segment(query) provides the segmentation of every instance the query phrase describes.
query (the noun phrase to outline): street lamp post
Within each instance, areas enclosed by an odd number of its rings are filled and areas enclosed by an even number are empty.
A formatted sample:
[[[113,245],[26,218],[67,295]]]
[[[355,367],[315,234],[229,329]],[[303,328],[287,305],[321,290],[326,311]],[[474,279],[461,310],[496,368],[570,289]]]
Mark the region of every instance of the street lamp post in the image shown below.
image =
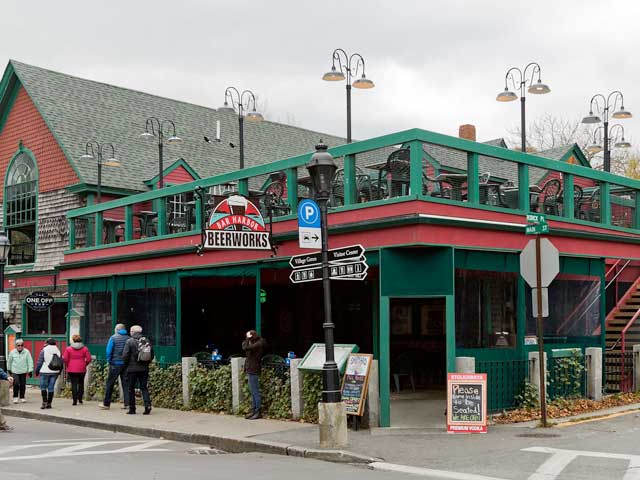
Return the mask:
[[[618,119],[627,119],[632,117],[632,114],[624,108],[624,99],[623,94],[619,91],[613,91],[606,97],[602,94],[596,94],[591,98],[590,105],[589,114],[583,118],[582,123],[589,124],[603,123],[602,127],[604,131],[603,136],[603,147],[604,155],[603,170],[607,172],[611,172],[611,163],[610,156],[611,150],[609,144],[610,137],[609,134],[609,112],[611,108],[613,111],[612,117]],[[618,103],[618,99],[620,102],[620,109],[616,110]],[[602,115],[601,119],[598,114]],[[601,100],[602,106],[600,104]]]
[[[264,120],[263,116],[256,111],[256,101],[254,93],[249,90],[240,91],[234,87],[228,87],[225,91],[225,98],[223,106],[218,109],[218,111],[229,112],[237,112],[239,125],[239,155],[240,153],[239,166],[240,170],[244,169],[244,116],[249,121],[256,122],[260,122]],[[231,105],[228,104],[230,100]]]
[[[102,166],[118,167],[122,165],[120,163],[115,157],[115,150],[113,144],[109,143],[101,144],[95,141],[86,142],[85,153],[80,158],[84,160],[92,160],[96,158],[96,150],[97,152],[97,171],[98,175],[97,180],[97,203],[101,203],[102,175]],[[103,153],[105,148],[111,148],[111,156],[105,161],[103,161]]]
[[[163,167],[163,146],[165,142],[164,136],[167,135],[166,142],[169,145],[177,145],[182,143],[183,139],[177,136],[175,123],[171,120],[162,120],[162,121],[155,117],[150,117],[146,120],[145,131],[139,137],[151,139],[157,136],[158,140],[159,162],[158,188],[164,188]],[[171,129],[168,134],[165,133],[165,129],[168,125]]]
[[[608,139],[602,139],[602,144],[598,139],[598,133],[604,132],[605,126],[600,126],[595,129],[593,133],[593,143],[586,147],[586,151],[590,154],[594,155],[604,150],[603,143],[610,150],[612,142],[614,142],[617,138],[616,132],[617,134],[618,130],[621,134],[621,138],[612,145],[617,148],[631,148],[631,143],[625,140],[625,136],[624,127],[620,124],[615,124],[608,129]],[[604,133],[601,136],[604,137]],[[608,156],[610,157],[610,151]]]
[[[541,82],[541,68],[537,62],[531,62],[523,69],[513,67],[508,70],[505,76],[505,89],[497,95],[496,100],[500,102],[508,102],[516,100],[519,96],[508,88],[508,81],[511,80],[514,90],[520,89],[521,115],[521,151],[526,153],[526,122],[525,103],[526,101],[525,88],[528,93],[535,94],[546,94],[550,92],[549,86]],[[534,79],[537,73],[538,80],[534,84]],[[519,80],[516,81],[515,73],[519,75]]]
[[[367,78],[365,74],[365,62],[363,57],[358,53],[349,55],[342,49],[339,48],[334,50],[332,57],[332,66],[331,70],[323,75],[322,79],[326,81],[339,81],[346,80],[347,125],[347,143],[351,143],[352,139],[351,128],[351,90],[352,86],[359,89],[370,89],[375,86],[374,82]],[[352,76],[357,76],[361,65],[363,74],[352,83]],[[336,62],[337,62],[339,70],[336,70]]]
[[[5,232],[0,232],[0,294],[4,294],[4,270],[11,246],[9,238]],[[1,346],[0,355],[0,366],[3,370],[7,371],[6,352],[5,321],[4,312],[0,311],[0,342]]]

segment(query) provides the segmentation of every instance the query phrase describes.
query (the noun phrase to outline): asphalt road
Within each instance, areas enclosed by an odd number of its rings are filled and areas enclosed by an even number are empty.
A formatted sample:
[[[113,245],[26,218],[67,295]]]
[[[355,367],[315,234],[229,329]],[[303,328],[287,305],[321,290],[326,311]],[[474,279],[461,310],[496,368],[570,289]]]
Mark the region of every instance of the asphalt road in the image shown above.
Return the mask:
[[[144,480],[214,479],[219,480],[244,478],[253,480],[270,479],[286,480],[317,479],[347,480],[356,479],[374,480],[379,479],[402,480],[416,478],[410,475],[372,471],[359,467],[284,456],[257,454],[229,454],[205,455],[190,453],[192,449],[202,449],[202,445],[192,445],[131,435],[10,417],[8,422],[16,428],[12,433],[0,433],[0,478],[10,480],[34,480],[38,479],[55,480],[128,480],[133,478]]]

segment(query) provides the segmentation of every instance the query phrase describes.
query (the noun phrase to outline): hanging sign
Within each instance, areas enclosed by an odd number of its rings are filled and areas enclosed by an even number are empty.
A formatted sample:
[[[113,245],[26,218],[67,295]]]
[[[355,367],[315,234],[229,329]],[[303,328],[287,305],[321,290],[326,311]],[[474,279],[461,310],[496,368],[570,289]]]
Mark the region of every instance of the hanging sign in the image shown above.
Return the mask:
[[[5,313],[9,313],[10,309],[10,294],[6,292],[2,292],[4,293],[0,293],[0,312]]]
[[[471,374],[447,373],[447,433],[487,433],[487,373]]]
[[[35,291],[28,295],[25,299],[25,303],[31,310],[40,312],[48,310],[54,302],[56,300],[46,292],[42,291]]]
[[[223,200],[216,206],[211,215],[207,226],[204,231],[203,248],[208,249],[236,249],[259,250],[271,250],[269,238],[270,234],[266,229],[264,220],[258,208],[244,196],[234,195]]]
[[[351,415],[362,416],[363,412],[368,388],[369,376],[373,355],[369,354],[351,354],[348,359],[342,383],[341,396],[346,408],[346,414]]]

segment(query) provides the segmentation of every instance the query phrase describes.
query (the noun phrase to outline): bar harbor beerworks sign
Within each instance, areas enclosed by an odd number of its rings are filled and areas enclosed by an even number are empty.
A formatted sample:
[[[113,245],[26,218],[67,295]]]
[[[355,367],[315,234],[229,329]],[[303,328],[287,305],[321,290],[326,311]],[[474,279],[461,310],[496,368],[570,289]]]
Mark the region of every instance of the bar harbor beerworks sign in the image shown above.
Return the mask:
[[[216,206],[211,215],[207,226],[203,233],[203,245],[205,249],[236,249],[259,250],[270,250],[269,233],[266,229],[264,220],[258,208],[246,198],[240,195],[233,195],[223,200]]]

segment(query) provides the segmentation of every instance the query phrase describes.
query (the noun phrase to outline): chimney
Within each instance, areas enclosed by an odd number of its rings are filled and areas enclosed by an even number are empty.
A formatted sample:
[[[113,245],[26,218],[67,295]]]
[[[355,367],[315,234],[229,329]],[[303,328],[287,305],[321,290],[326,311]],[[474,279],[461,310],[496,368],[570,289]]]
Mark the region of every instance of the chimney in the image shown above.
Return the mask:
[[[476,141],[476,129],[474,125],[468,124],[464,124],[466,125],[461,125],[459,128],[459,137],[465,139],[473,141]]]

